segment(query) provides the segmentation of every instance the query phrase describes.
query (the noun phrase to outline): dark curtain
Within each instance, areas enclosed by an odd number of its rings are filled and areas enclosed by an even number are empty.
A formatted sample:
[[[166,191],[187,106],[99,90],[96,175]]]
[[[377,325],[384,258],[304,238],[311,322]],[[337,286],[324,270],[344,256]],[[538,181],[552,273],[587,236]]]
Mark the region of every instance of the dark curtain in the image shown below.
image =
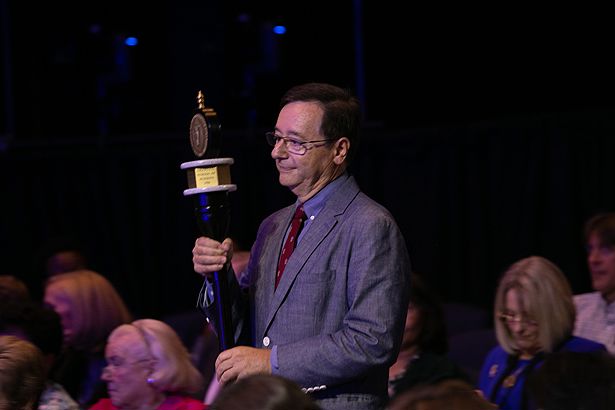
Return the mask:
[[[615,210],[613,154],[615,150],[615,111],[594,110],[495,120],[487,123],[450,125],[425,129],[385,129],[371,126],[364,129],[360,150],[351,169],[365,192],[388,208],[398,221],[408,244],[414,269],[427,277],[447,301],[466,303],[490,309],[499,274],[516,259],[531,255],[542,255],[556,262],[568,276],[575,292],[590,290],[581,233],[583,222],[596,211]],[[24,279],[39,296],[44,275],[44,256],[56,238],[71,238],[85,251],[91,267],[109,278],[138,316],[158,317],[193,308],[201,279],[192,270],[191,251],[197,231],[190,198],[182,196],[187,184],[180,163],[194,160],[186,135],[144,138],[130,137],[93,143],[15,142],[0,153],[0,274],[12,274]],[[269,213],[294,201],[293,196],[279,184],[269,149],[260,131],[225,130],[224,155],[236,159],[230,173],[239,190],[230,194],[232,236],[244,247],[249,247],[261,220]]]

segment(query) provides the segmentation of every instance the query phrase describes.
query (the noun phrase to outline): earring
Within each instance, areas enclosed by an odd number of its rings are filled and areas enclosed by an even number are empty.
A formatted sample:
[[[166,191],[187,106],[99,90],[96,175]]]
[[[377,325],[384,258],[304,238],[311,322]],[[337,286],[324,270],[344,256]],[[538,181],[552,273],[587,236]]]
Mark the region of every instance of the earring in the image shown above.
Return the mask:
[[[150,377],[149,376],[146,380],[147,384],[152,385],[154,384],[155,380],[154,378]]]

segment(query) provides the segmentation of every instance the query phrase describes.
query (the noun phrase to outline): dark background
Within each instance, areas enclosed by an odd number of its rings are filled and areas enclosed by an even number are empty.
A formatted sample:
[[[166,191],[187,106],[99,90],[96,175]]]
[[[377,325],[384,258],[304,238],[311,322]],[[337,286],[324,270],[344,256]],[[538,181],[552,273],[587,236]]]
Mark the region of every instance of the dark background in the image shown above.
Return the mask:
[[[74,242],[86,253],[93,268],[111,279],[136,313],[155,317],[192,308],[201,280],[192,270],[191,249],[197,233],[190,199],[181,195],[187,184],[180,163],[194,159],[188,143],[188,127],[199,89],[218,113],[223,124],[224,155],[235,159],[231,174],[239,189],[231,195],[231,234],[245,246],[250,246],[261,219],[294,199],[280,186],[262,134],[275,124],[279,97],[290,85],[310,81],[326,81],[350,88],[361,98],[365,124],[360,154],[352,169],[363,189],[393,212],[406,238],[416,271],[425,275],[447,300],[490,308],[498,275],[513,261],[532,254],[547,256],[562,267],[577,292],[590,290],[581,234],[582,223],[595,212],[615,209],[613,152],[615,124],[611,54],[614,33],[602,10],[464,8],[430,9],[392,3],[353,1],[274,2],[166,1],[155,3],[110,1],[77,5],[0,0],[2,50],[0,120],[0,272],[23,277],[36,291],[41,289],[44,256],[58,243]],[[122,41],[130,35],[140,39],[136,47],[126,47]],[[286,35],[274,35],[273,25],[285,24]]]

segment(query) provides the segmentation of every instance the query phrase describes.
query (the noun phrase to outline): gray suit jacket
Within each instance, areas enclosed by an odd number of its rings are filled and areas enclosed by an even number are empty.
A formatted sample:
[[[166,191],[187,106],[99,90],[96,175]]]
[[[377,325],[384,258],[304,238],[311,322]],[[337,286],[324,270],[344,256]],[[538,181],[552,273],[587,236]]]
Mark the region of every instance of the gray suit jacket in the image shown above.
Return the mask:
[[[353,177],[348,177],[332,195],[307,230],[291,256],[276,291],[274,285],[277,264],[286,231],[293,213],[294,204],[271,215],[262,222],[252,249],[248,266],[241,278],[241,288],[230,272],[229,279],[234,302],[233,311],[234,321],[253,346],[271,348],[277,344],[278,369],[273,372],[295,381],[316,398],[324,409],[382,409],[387,396],[388,368],[395,361],[401,342],[407,310],[410,262],[404,239],[396,223],[388,211],[361,192]]]

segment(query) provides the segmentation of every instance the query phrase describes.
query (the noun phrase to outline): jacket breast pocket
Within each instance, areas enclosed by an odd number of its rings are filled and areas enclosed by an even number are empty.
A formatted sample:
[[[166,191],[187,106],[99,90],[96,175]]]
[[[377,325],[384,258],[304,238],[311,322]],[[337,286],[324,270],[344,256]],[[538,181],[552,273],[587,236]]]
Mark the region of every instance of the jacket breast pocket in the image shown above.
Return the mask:
[[[300,283],[309,284],[317,284],[321,283],[330,282],[334,280],[335,274],[335,270],[308,270],[310,269],[301,271],[297,278]]]

